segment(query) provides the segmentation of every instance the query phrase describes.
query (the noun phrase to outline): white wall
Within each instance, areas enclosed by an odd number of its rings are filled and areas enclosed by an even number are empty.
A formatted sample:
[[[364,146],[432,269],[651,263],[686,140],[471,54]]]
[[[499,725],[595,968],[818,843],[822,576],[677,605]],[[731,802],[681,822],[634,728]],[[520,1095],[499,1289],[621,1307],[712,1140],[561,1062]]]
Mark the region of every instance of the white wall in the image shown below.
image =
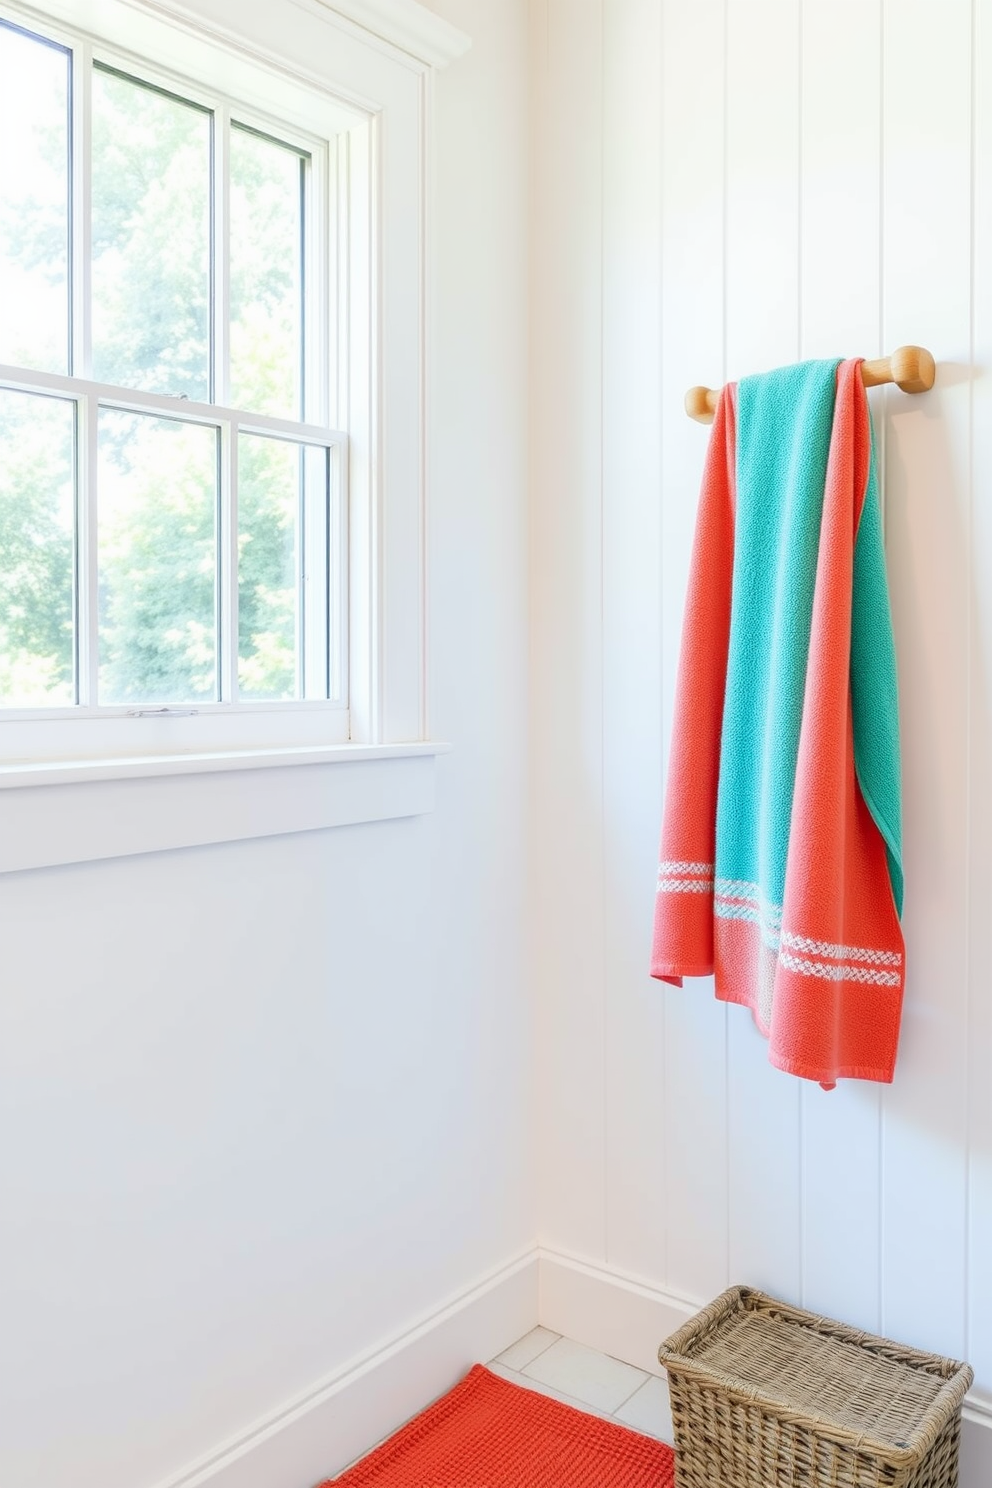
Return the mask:
[[[526,13],[523,1],[453,0],[439,8],[473,37],[473,50],[437,82],[433,308],[432,485],[429,538],[433,728],[456,749],[438,762],[437,809],[427,817],[1,877],[0,1120],[0,1482],[13,1488],[145,1488],[406,1327],[534,1241],[528,1150],[531,1029],[522,926],[526,745]],[[341,1467],[335,1440],[327,1440],[325,1472]],[[274,1472],[281,1488],[314,1481]]]
[[[427,1314],[532,1243],[531,1009],[523,918],[529,907],[538,1000],[540,1236],[584,1285],[626,1274],[629,1309],[657,1294],[703,1298],[739,1278],[975,1362],[981,1389],[992,1386],[992,1000],[983,967],[991,886],[992,524],[984,494],[992,471],[992,187],[992,16],[962,0],[457,0],[431,6],[473,36],[473,50],[436,81],[430,580],[433,732],[457,745],[438,765],[438,809],[424,818],[0,877],[4,996],[0,1002],[1,1481],[22,1488],[147,1488]],[[666,990],[646,976],[660,798],[687,560],[705,433],[681,414],[683,389],[804,355],[879,352],[911,339],[930,345],[940,362],[939,389],[926,400],[877,399],[886,462],[889,560],[903,683],[910,988],[896,1086],[820,1092],[773,1072],[745,1013],[716,1006],[705,986]],[[530,403],[527,361],[526,178],[533,132]],[[532,425],[531,634],[527,635],[527,410]],[[533,59],[533,116],[523,87],[528,45]],[[305,1478],[274,1470],[264,1480],[301,1488]]]
[[[532,722],[542,1148],[539,1191],[541,1243],[688,1298],[705,1299],[738,1280],[974,1363],[978,1389],[992,1400],[992,1018],[987,941],[992,889],[992,506],[992,5],[954,0],[534,0],[533,370]],[[901,671],[909,980],[898,1069],[891,1089],[850,1082],[831,1094],[775,1072],[746,1011],[715,1004],[708,982],[667,989],[647,976],[661,793],[688,560],[706,433],[682,413],[684,390],[808,356],[882,354],[907,341],[930,346],[939,362],[937,390],[924,399],[889,391],[873,400],[885,465],[888,564]]]

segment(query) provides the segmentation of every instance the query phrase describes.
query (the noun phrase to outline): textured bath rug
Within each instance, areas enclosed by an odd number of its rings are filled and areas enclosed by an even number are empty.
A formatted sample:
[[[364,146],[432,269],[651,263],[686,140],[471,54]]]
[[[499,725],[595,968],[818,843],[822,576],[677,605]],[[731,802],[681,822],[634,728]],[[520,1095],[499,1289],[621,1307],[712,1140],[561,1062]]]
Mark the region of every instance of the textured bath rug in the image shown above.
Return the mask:
[[[461,1383],[341,1476],[320,1485],[325,1488],[433,1488],[674,1488],[674,1456],[668,1445],[506,1381],[477,1364]]]

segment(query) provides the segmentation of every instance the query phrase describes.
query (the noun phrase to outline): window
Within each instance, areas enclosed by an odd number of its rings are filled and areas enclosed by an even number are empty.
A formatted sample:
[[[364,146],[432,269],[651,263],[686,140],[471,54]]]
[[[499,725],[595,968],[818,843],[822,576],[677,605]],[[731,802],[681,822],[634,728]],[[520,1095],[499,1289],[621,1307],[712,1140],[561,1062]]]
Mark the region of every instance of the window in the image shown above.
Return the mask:
[[[428,742],[426,658],[430,132],[432,71],[464,53],[469,39],[414,0],[288,0],[278,5],[199,0],[0,0],[0,669],[0,872],[410,815],[432,809],[436,744]],[[265,340],[264,377],[251,348]]]
[[[372,196],[369,116],[297,83],[291,94],[260,67],[187,44],[199,77],[0,5],[0,752],[6,759],[341,742],[352,738],[348,663],[370,624],[350,628],[349,568],[366,537],[350,533],[349,436],[358,435],[357,475],[371,467],[373,404],[354,393],[355,368],[372,369],[373,261],[350,252],[368,226],[350,219]],[[242,93],[210,86],[212,76],[241,82]]]

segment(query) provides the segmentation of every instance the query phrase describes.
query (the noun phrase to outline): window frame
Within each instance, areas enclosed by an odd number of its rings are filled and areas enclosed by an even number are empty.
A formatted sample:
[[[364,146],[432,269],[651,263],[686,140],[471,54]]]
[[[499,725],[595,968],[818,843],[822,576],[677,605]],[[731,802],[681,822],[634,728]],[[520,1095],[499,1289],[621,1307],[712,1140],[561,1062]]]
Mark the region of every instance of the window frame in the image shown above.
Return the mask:
[[[315,0],[293,0],[297,23],[289,34],[262,11],[237,35],[222,21],[231,19],[231,0],[196,0],[197,16],[169,1],[154,8],[118,0],[46,0],[38,7],[11,0],[1,10],[13,23],[76,47],[81,37],[112,64],[188,96],[200,72],[218,80],[208,91],[244,99],[246,76],[258,84],[256,96],[236,107],[241,116],[262,120],[282,139],[293,124],[313,138],[293,101],[317,100],[338,147],[337,187],[348,209],[338,214],[336,281],[329,288],[338,309],[337,423],[348,430],[335,447],[347,482],[349,727],[335,739],[328,715],[342,711],[331,703],[248,704],[235,715],[223,704],[203,705],[193,727],[181,718],[126,720],[141,729],[110,730],[108,715],[83,718],[78,707],[42,721],[62,737],[42,741],[29,736],[38,718],[17,720],[9,710],[0,721],[0,757],[17,766],[10,781],[24,782],[24,763],[121,759],[304,747],[340,742],[370,745],[427,738],[425,573],[427,137],[430,111],[430,70],[426,60],[373,39]],[[460,54],[468,39],[429,16],[425,52]],[[417,20],[430,14],[408,2],[401,18]],[[131,401],[151,408],[157,395],[142,394]],[[251,737],[242,722],[251,712],[254,722]],[[201,724],[214,715],[210,740]]]
[[[341,408],[336,366],[332,366],[331,322],[340,319],[341,305],[330,301],[339,285],[347,290],[349,316],[370,323],[369,284],[353,285],[341,271],[338,226],[346,230],[351,204],[340,188],[344,176],[338,165],[341,115],[326,117],[325,130],[313,130],[321,106],[310,97],[290,120],[133,52],[15,3],[1,4],[0,15],[22,30],[66,49],[70,56],[70,259],[69,296],[71,367],[82,366],[82,376],[0,365],[0,384],[10,389],[61,397],[75,403],[77,471],[75,607],[79,695],[88,696],[98,665],[96,459],[99,408],[116,408],[216,428],[221,446],[217,571],[223,621],[216,667],[223,700],[191,703],[177,699],[163,711],[153,704],[109,705],[80,702],[70,706],[0,709],[0,758],[8,763],[43,758],[260,747],[346,741],[350,738],[347,691],[347,434],[337,426]],[[211,169],[217,195],[211,211],[217,239],[211,250],[211,353],[215,402],[203,403],[101,382],[92,377],[90,209],[92,82],[94,66],[104,66],[212,113]],[[237,558],[236,441],[242,431],[326,448],[330,471],[328,547],[338,561],[332,606],[328,595],[328,624],[336,643],[327,668],[338,681],[335,697],[272,702],[237,698]],[[276,418],[229,406],[229,328],[228,147],[232,122],[249,126],[310,155],[310,189],[305,225],[307,255],[315,266],[307,292],[303,419]]]
[[[284,7],[244,6],[240,0],[37,0],[33,6],[10,0],[3,11],[36,30],[62,23],[188,76],[196,74],[190,58],[206,56],[209,79],[229,94],[245,97],[245,71],[257,86],[259,107],[289,120],[301,85],[312,91],[338,121],[342,180],[351,212],[340,248],[350,268],[334,287],[347,335],[338,340],[338,381],[348,433],[350,742],[290,742],[275,733],[265,746],[233,735],[225,747],[142,749],[137,741],[127,754],[101,736],[102,722],[73,720],[74,729],[91,730],[85,750],[77,737],[63,751],[0,764],[0,873],[419,815],[434,808],[435,758],[451,746],[430,739],[427,666],[427,493],[429,481],[430,167],[434,71],[464,55],[471,39],[415,0],[288,0],[294,24],[287,26]]]

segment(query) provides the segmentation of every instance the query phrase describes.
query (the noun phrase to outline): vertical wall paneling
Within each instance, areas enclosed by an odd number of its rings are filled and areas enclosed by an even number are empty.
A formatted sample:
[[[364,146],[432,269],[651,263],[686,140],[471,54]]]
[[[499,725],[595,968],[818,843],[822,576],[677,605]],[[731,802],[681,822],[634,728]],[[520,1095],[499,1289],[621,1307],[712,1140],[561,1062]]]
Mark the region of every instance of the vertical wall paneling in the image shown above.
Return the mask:
[[[798,354],[799,128],[799,80],[800,10],[793,0],[727,0],[727,142],[726,305],[728,373],[737,376],[794,360]],[[799,1204],[800,1099],[798,1083],[768,1066],[766,1045],[746,1011],[731,1007],[728,1016],[729,1047],[728,1080],[730,1267],[733,1277],[797,1298],[801,1287]]]
[[[536,44],[533,188],[534,272],[543,289],[533,299],[532,426],[536,430],[532,459],[532,687],[534,899],[539,1007],[539,1098],[543,1130],[539,1188],[542,1234],[584,1253],[602,1256],[604,1244],[604,1019],[602,731],[602,436],[602,0],[541,0],[532,16]]]
[[[968,698],[968,637],[971,558],[968,549],[970,404],[967,380],[942,379],[926,402],[889,397],[886,443],[887,516],[886,543],[900,672],[905,817],[907,986],[898,1074],[883,1103],[882,1320],[887,1332],[960,1356],[964,1346],[965,1160],[967,1082],[966,977]],[[883,96],[883,331],[888,345],[915,340],[932,347],[940,363],[968,363],[971,331],[971,8],[969,0],[945,0],[938,10],[921,0],[885,0]]]
[[[985,86],[975,88],[975,132],[974,339],[971,358],[975,370],[967,383],[972,399],[972,507],[970,599],[970,734],[968,870],[969,880],[969,1129],[966,1352],[987,1395],[992,1399],[992,1178],[992,999],[989,995],[988,964],[989,906],[992,902],[992,714],[992,396],[991,378],[977,376],[977,369],[992,367],[992,158],[992,101],[986,80],[992,78],[992,18],[986,5],[975,8],[975,45],[973,77]]]
[[[664,0],[661,79],[663,164],[661,282],[662,304],[662,466],[661,643],[663,674],[663,750],[668,751],[684,598],[707,431],[685,417],[681,401],[689,384],[722,382],[724,375],[724,0]],[[726,1069],[728,1009],[713,998],[712,981],[689,980],[681,991],[658,984],[656,995],[664,1000],[666,1034],[664,1076],[665,1185],[667,1202],[667,1283],[689,1295],[710,1296],[727,1284],[727,1126]]]
[[[708,1299],[730,1280],[750,1281],[815,1308],[973,1361],[977,1393],[992,1402],[992,1015],[986,963],[992,864],[992,112],[992,6],[975,0],[601,0],[550,5],[551,73],[538,83],[534,312],[534,604],[540,884],[538,933],[546,1162],[542,1231],[551,1243],[689,1298]],[[847,1081],[830,1094],[777,1073],[746,1011],[715,1003],[710,984],[650,985],[645,967],[659,798],[657,774],[668,748],[685,587],[707,432],[681,413],[684,391],[805,357],[883,354],[908,341],[931,346],[939,364],[936,390],[920,399],[881,389],[871,394],[885,478],[886,549],[901,681],[908,984],[900,1055],[892,1088]],[[602,685],[603,790],[596,795],[596,688]],[[564,972],[556,959],[564,936],[581,936],[584,955]],[[987,1481],[972,1420],[967,1488]],[[602,408],[602,447],[589,428]]]
[[[876,356],[888,350],[879,344],[881,207],[879,189],[881,134],[881,0],[802,0],[800,82],[800,357]]]
[[[829,8],[816,0],[803,0],[800,87],[800,357],[880,355],[880,170],[881,0],[836,0]],[[879,1325],[878,1261],[880,1160],[880,1096],[877,1087],[843,1081],[832,1093],[811,1085],[802,1085],[802,1275],[804,1304],[874,1329]],[[838,99],[857,100],[857,106],[838,108]]]
[[[725,249],[727,372],[733,378],[796,359],[798,349],[799,123],[799,87],[800,7],[795,0],[727,0],[726,77],[726,226]],[[719,66],[719,57],[714,55],[710,66]]]
[[[664,1129],[664,1001],[647,975],[656,863],[656,822],[660,815],[661,651],[655,642],[660,598],[660,453],[666,417],[660,387],[660,281],[661,95],[657,85],[661,46],[661,12],[656,0],[604,0],[603,15],[603,697],[607,1123],[606,1128],[607,1255],[610,1262],[634,1273],[653,1274],[664,1262],[664,1184],[653,1170],[657,1132]]]

